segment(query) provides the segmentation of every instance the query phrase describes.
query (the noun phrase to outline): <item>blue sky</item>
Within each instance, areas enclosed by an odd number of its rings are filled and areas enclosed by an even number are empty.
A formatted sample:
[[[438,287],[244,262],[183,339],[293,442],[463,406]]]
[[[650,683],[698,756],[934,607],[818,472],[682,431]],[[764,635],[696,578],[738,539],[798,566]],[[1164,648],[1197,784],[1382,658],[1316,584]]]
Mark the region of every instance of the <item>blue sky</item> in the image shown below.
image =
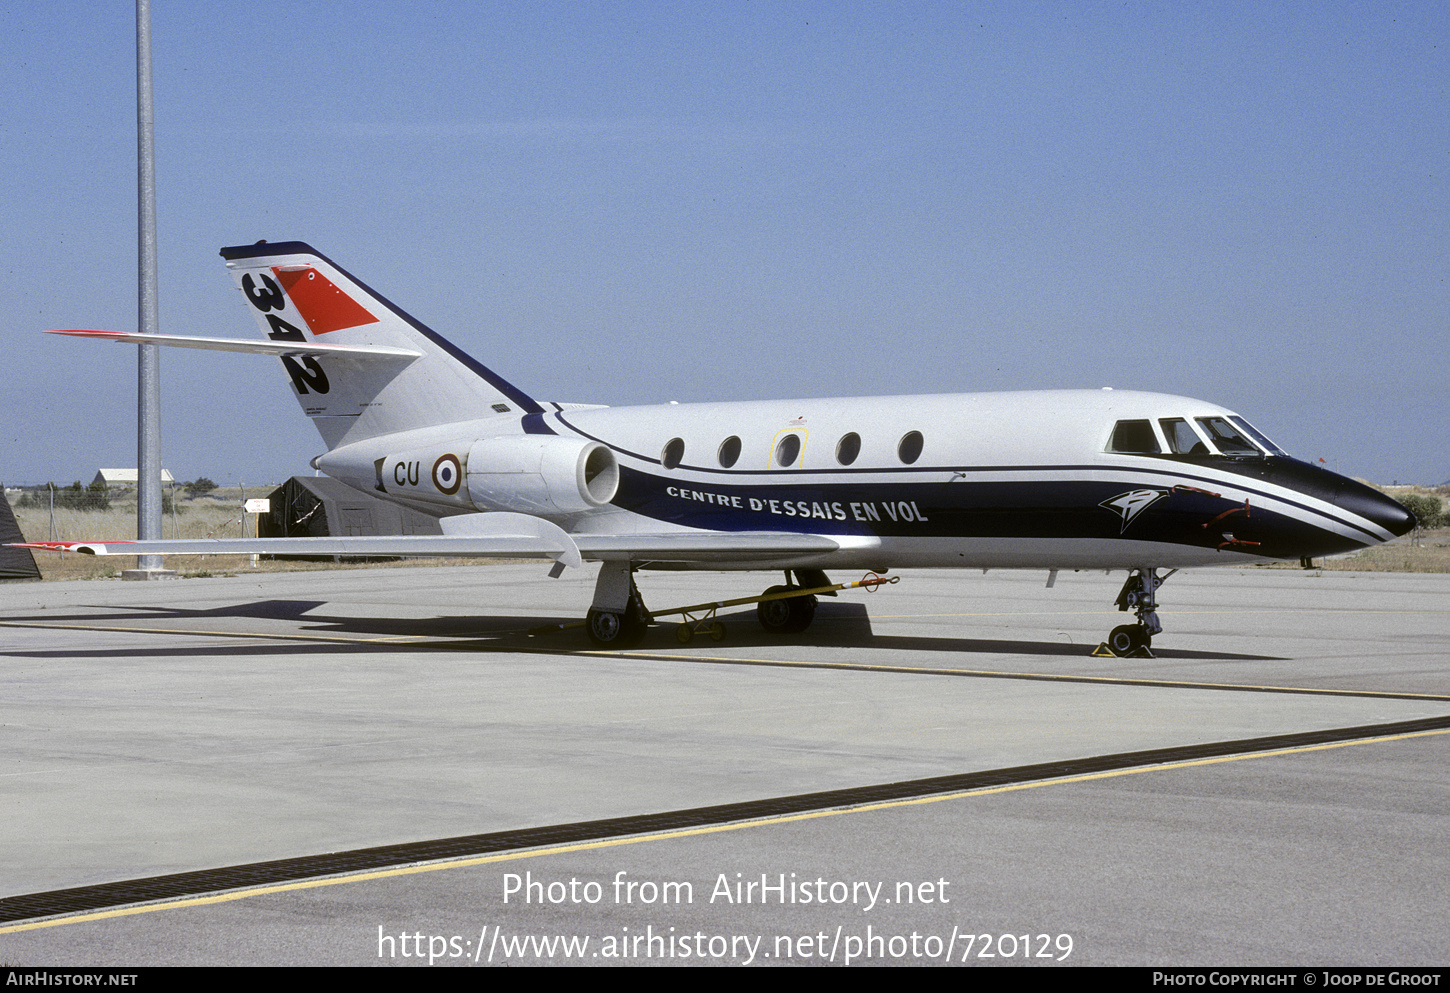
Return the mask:
[[[152,0],[162,331],[221,336],[256,335],[216,250],[261,239],[307,241],[525,390],[543,399],[612,403],[1113,386],[1198,396],[1237,409],[1292,453],[1377,482],[1449,480],[1450,4],[1438,3],[631,3],[273,2],[207,6]],[[1,169],[10,193],[0,219],[10,303],[3,326],[12,368],[1,480],[66,482],[135,461],[135,350],[41,335],[49,327],[136,327],[134,3],[1,5]],[[166,350],[163,359],[163,461],[179,477],[258,485],[304,471],[321,446],[272,358]]]

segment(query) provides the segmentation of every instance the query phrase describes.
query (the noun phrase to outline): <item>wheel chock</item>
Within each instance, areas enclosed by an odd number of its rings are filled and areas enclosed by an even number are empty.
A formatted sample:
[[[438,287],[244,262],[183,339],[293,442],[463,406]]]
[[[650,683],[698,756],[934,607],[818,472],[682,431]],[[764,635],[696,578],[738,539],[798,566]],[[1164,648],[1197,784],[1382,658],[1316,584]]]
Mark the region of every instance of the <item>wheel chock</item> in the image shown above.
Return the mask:
[[[1102,642],[1091,653],[1091,657],[1150,659],[1157,659],[1148,647],[1141,647],[1126,656],[1118,656],[1112,651],[1106,642]]]

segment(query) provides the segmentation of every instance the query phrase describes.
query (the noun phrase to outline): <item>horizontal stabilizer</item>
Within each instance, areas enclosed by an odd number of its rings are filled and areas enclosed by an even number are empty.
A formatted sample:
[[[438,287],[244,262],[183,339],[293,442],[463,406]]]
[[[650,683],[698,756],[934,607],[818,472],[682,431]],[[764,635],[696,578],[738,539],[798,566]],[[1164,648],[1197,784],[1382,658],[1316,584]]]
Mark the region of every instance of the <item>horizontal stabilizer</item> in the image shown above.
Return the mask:
[[[263,354],[275,356],[310,356],[368,357],[409,361],[422,357],[420,352],[391,346],[371,345],[342,345],[303,341],[256,341],[241,339],[211,338],[80,329],[48,330],[52,334],[101,339],[134,344],[151,344],[209,350]]]

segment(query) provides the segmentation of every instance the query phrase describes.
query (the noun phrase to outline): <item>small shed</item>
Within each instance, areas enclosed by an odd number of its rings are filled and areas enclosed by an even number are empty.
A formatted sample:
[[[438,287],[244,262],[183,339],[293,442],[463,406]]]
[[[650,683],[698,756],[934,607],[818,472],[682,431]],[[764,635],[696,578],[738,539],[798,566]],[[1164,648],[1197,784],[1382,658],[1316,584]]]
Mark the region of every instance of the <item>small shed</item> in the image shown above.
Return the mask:
[[[2,488],[0,488],[0,580],[39,580],[41,576],[30,549],[5,547],[6,543],[26,541]]]
[[[310,537],[368,535],[436,535],[442,533],[438,515],[406,507],[374,497],[329,477],[293,476],[270,494],[270,511],[258,517],[258,537]]]

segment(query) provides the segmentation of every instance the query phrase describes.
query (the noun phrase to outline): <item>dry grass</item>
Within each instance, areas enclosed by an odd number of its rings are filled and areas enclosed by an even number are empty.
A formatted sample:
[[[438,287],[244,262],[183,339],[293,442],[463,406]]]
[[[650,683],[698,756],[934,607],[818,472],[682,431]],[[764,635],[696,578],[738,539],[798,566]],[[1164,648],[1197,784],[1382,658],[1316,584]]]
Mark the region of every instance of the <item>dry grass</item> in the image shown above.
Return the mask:
[[[1450,530],[1442,528],[1409,536],[1346,556],[1326,560],[1316,559],[1314,567],[1332,571],[1450,573]]]
[[[117,502],[107,511],[80,511],[57,508],[52,517],[48,507],[32,508],[13,507],[18,523],[27,540],[37,541],[112,540],[134,540],[137,533],[135,504]],[[175,517],[175,535],[170,514],[164,520],[164,538],[241,537],[241,508],[205,499],[192,502],[178,502],[179,513]],[[44,580],[118,577],[121,570],[135,566],[132,557],[96,556],[35,550],[33,554]],[[187,573],[211,567],[195,556],[168,563],[174,569],[180,562]]]
[[[1436,496],[1442,499],[1450,498],[1450,484],[1430,487],[1414,484],[1406,484],[1402,485],[1375,486],[1375,488],[1393,497],[1398,498],[1405,495],[1414,494],[1432,496]]]

